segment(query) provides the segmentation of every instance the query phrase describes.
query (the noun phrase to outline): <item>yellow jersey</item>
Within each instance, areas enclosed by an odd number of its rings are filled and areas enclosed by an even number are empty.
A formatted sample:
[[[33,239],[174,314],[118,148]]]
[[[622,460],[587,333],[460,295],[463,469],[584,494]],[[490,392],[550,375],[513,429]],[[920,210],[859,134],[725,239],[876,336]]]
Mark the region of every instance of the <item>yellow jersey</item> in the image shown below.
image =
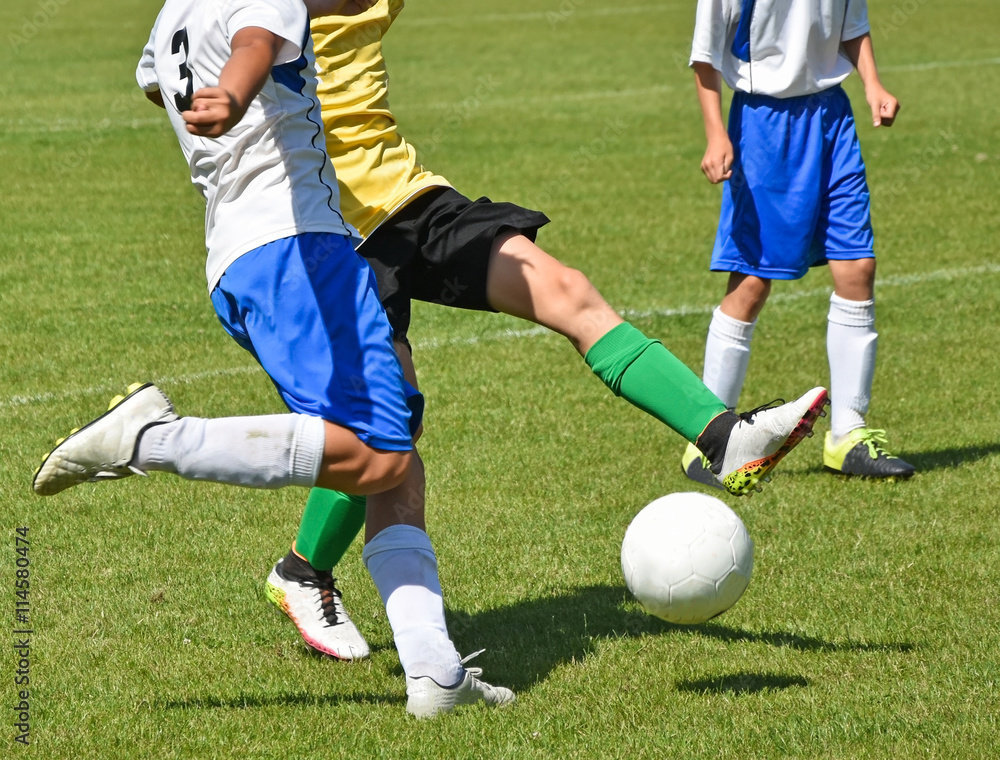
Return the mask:
[[[417,161],[415,149],[400,136],[388,102],[388,76],[382,52],[382,38],[404,5],[403,0],[378,0],[370,9],[356,15],[317,17],[310,22],[319,80],[317,94],[321,104],[327,147],[340,187],[341,208],[346,220],[366,238],[385,219],[410,200],[430,188],[450,185],[447,180],[426,170]]]

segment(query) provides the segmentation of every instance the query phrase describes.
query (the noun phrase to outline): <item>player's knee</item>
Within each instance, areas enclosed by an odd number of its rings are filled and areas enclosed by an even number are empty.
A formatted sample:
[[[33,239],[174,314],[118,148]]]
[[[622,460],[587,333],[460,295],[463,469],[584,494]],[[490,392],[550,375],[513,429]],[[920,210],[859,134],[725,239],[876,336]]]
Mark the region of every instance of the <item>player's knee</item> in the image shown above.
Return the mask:
[[[771,280],[748,275],[734,273],[730,278],[726,294],[722,302],[722,310],[727,316],[744,321],[750,322],[756,319],[766,303],[771,291]]]
[[[413,460],[414,451],[391,451],[370,449],[371,453],[362,473],[359,474],[359,492],[365,494],[390,490],[401,484],[406,478]]]
[[[393,489],[406,478],[414,455],[412,451],[396,451],[373,449],[355,438],[352,445],[344,446],[332,453],[328,452],[328,456],[316,482],[319,487],[360,495],[369,495]]]
[[[602,299],[587,276],[582,272],[567,266],[562,266],[555,277],[554,288],[556,296],[564,302],[573,311],[582,312],[592,307]]]
[[[873,258],[864,258],[856,261],[854,265],[855,279],[860,283],[862,283],[871,289],[874,285],[876,270],[876,260]]]
[[[857,301],[866,301],[873,298],[876,267],[875,258],[863,258],[854,260],[831,262],[831,272],[833,276],[836,295],[848,300]]]
[[[753,305],[762,306],[770,294],[772,282],[771,280],[754,277],[745,279],[742,291],[748,302]]]

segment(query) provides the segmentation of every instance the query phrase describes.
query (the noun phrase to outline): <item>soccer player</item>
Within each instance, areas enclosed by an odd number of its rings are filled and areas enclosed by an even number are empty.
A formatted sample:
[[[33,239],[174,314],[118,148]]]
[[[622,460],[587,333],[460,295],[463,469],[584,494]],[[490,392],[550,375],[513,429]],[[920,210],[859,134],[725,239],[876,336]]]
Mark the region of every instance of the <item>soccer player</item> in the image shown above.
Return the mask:
[[[373,267],[407,378],[416,384],[407,336],[411,298],[484,311],[501,311],[545,326],[565,336],[608,387],[701,447],[710,460],[712,476],[733,493],[748,493],[792,446],[808,434],[826,402],[826,390],[817,387],[791,404],[736,416],[684,365],[663,346],[620,318],[583,274],[560,263],[533,243],[537,229],[549,221],[543,214],[510,204],[468,199],[418,163],[414,148],[401,137],[387,100],[388,81],[381,40],[403,6],[402,0],[309,0],[328,150],[337,172],[345,217],[366,238],[358,250]],[[343,660],[368,656],[369,647],[348,616],[331,573],[365,520],[364,499],[322,489],[312,490],[292,550],[276,563],[266,582],[266,595],[294,621],[305,641],[315,649]]]
[[[839,84],[856,68],[861,77],[874,126],[892,126],[899,109],[898,101],[882,86],[875,63],[866,0],[805,0],[791,4],[774,0],[699,0],[691,56],[707,139],[701,169],[711,183],[726,182],[710,269],[729,273],[726,292],[711,321],[706,344],[703,380],[731,409],[736,406],[747,372],[752,335],[774,281],[800,279],[810,267],[827,264],[834,283],[828,316],[827,349],[830,368],[831,430],[826,433],[823,460],[826,468],[842,475],[870,478],[909,478],[915,467],[888,452],[885,432],[867,426],[876,355],[874,285],[875,265],[869,191],[849,99]],[[693,481],[714,484],[702,451],[690,443],[682,458],[682,468]],[[721,113],[721,79],[734,90],[727,133]]]
[[[423,507],[401,509],[423,484],[423,468],[412,444],[404,379],[370,268],[355,252],[338,206],[338,183],[324,147],[306,9],[300,0],[166,0],[137,69],[137,81],[153,102],[166,108],[195,184],[206,198],[207,285],[218,316],[227,332],[260,362],[291,412],[283,415],[213,419],[178,417],[169,399],[152,384],[130,386],[128,395],[114,399],[109,411],[57,443],[36,474],[33,487],[39,495],[51,495],[89,480],[109,480],[153,470],[175,473],[186,478],[262,488],[316,485],[369,496],[365,563],[384,601],[407,684],[408,712],[426,718],[475,701],[497,706],[514,700],[512,691],[479,681],[479,669],[466,669],[448,635],[434,551],[424,530]]]

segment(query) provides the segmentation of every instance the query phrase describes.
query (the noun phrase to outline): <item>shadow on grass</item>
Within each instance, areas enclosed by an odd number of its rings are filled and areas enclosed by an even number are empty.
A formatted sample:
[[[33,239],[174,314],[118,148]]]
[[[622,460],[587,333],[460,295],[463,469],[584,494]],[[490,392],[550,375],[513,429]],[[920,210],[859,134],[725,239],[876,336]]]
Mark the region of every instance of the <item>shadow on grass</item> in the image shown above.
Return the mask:
[[[915,467],[918,474],[939,470],[948,470],[996,456],[1000,453],[1000,443],[983,446],[973,446],[943,449],[938,451],[916,452],[896,451],[892,452]],[[812,473],[826,471],[822,465],[816,464],[808,467],[804,471]]]
[[[583,660],[595,650],[598,640],[666,636],[706,637],[728,642],[748,642],[813,652],[855,652],[908,653],[916,648],[913,644],[902,642],[870,643],[831,641],[779,631],[754,631],[727,626],[715,621],[695,626],[675,626],[648,615],[636,608],[625,609],[631,598],[625,587],[591,586],[520,602],[492,610],[472,613],[452,609],[446,613],[451,637],[462,654],[487,649],[472,665],[485,667],[485,679],[523,692],[543,679],[559,665]],[[160,702],[165,709],[240,709],[279,706],[335,706],[343,704],[399,704],[406,700],[399,694],[358,692],[332,694],[237,695],[230,697],[206,696]],[[742,673],[677,683],[678,690],[698,692],[754,693],[766,690],[808,686],[806,680],[798,676]],[[397,663],[393,670],[402,675]]]
[[[652,617],[637,609],[623,609],[630,596],[624,587],[589,586],[545,598],[529,600],[501,608],[469,614],[459,610],[448,610],[448,623],[453,640],[461,653],[487,649],[474,664],[484,666],[487,678],[517,690],[532,686],[561,664],[580,660],[592,653],[598,640],[664,635],[709,637],[728,642],[749,642],[813,652],[857,652],[908,653],[916,647],[906,642],[867,643],[844,641],[835,642],[781,631],[754,631],[727,626],[717,621],[695,626],[675,626]]]
[[[782,690],[795,687],[808,687],[808,681],[803,677],[795,675],[786,675],[755,673],[737,673],[730,675],[701,679],[681,681],[676,684],[676,688],[680,691],[691,692],[702,694],[711,693],[722,693],[735,695],[752,694],[769,691]]]
[[[1000,454],[1000,443],[983,446],[972,446],[957,448],[950,448],[920,453],[913,453],[899,454],[903,459],[914,465],[918,473],[939,470],[952,469]]]
[[[241,694],[228,698],[209,696],[177,700],[169,700],[157,703],[157,708],[172,709],[242,709],[268,707],[325,706],[335,706],[343,704],[402,704],[406,698],[397,694],[356,693],[336,693],[319,695],[313,694],[285,694],[273,696],[252,696]]]

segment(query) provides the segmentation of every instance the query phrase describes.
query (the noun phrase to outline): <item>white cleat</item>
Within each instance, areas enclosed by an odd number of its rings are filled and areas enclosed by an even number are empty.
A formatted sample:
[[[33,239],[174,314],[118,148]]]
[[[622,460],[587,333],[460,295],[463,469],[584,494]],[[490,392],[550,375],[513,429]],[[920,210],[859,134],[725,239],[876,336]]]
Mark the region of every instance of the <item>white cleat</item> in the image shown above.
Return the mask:
[[[741,495],[760,490],[759,481],[769,481],[769,474],[785,455],[803,440],[813,434],[813,426],[818,418],[826,415],[824,408],[830,402],[826,388],[816,387],[794,401],[777,406],[768,405],[740,414],[741,420],[732,430],[721,468],[716,477],[726,490],[735,495]]]
[[[317,571],[304,560],[293,554],[283,558],[276,563],[267,580],[265,590],[266,597],[294,622],[306,644],[318,652],[346,661],[368,658],[370,654],[369,646],[348,615],[343,604],[341,592],[336,588],[334,579],[329,571]]]
[[[493,686],[478,679],[482,672],[481,668],[465,668],[463,678],[455,685],[448,687],[441,686],[430,677],[406,677],[407,703],[407,712],[419,719],[432,718],[443,713],[449,713],[457,707],[482,702],[490,706],[502,706],[514,702],[516,698],[512,691],[504,687]],[[463,659],[463,664],[483,650]]]
[[[57,442],[56,447],[45,457],[33,480],[33,489],[38,495],[49,496],[84,482],[118,479],[135,474],[146,475],[142,471],[131,465],[139,437],[149,426],[178,420],[173,405],[164,393],[153,384],[135,384],[129,386],[127,395],[113,398],[108,411],[101,416]]]

